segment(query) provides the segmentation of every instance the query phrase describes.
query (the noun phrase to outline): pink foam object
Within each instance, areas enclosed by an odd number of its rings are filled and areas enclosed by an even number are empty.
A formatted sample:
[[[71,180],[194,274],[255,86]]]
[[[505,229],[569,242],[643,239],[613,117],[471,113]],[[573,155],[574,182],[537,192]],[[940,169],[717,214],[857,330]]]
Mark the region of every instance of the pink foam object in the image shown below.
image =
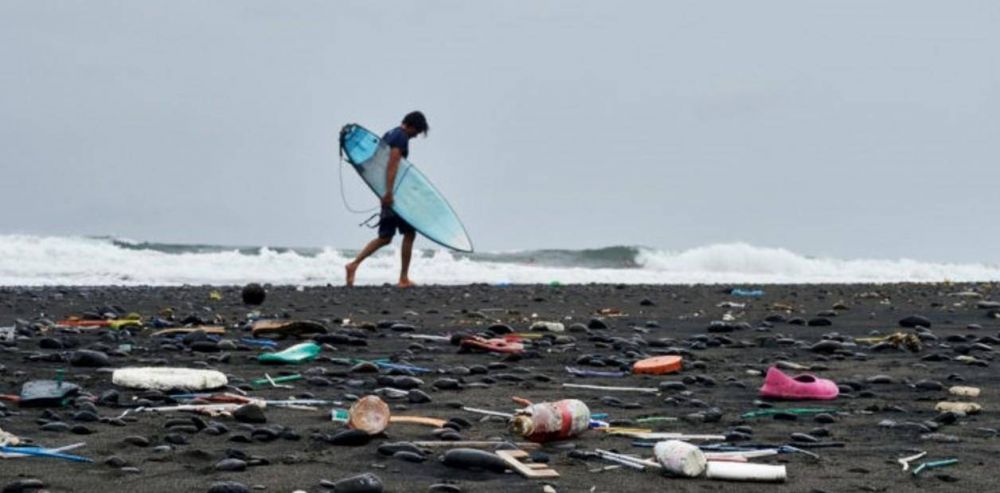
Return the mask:
[[[839,389],[833,381],[816,377],[810,374],[804,374],[793,377],[788,376],[775,367],[770,367],[768,371],[763,385],[760,390],[760,396],[764,398],[792,400],[833,400],[839,395]]]

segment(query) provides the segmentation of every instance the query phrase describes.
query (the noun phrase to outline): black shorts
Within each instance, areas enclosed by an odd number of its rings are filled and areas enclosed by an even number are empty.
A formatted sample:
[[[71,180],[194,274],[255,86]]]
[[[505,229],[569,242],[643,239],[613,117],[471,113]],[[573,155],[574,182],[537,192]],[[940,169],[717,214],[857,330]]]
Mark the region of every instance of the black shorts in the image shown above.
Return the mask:
[[[415,234],[415,230],[411,225],[401,218],[389,208],[383,207],[380,216],[380,220],[378,226],[378,237],[383,238],[392,238],[397,230],[404,235]]]

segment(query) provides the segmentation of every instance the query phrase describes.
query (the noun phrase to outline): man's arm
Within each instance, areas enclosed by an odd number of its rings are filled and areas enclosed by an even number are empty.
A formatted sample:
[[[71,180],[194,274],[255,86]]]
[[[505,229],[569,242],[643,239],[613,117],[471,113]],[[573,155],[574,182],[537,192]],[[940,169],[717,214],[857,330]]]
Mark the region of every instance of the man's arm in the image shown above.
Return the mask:
[[[386,192],[382,199],[382,205],[389,208],[393,202],[393,194],[395,178],[397,173],[402,154],[400,149],[393,147],[391,150],[387,166],[386,185]]]

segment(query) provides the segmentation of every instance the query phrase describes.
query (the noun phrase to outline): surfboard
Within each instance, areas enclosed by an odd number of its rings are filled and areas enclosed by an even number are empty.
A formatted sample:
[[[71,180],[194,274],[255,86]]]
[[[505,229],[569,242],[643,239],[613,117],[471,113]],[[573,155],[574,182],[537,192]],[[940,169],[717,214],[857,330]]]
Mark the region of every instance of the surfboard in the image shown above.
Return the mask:
[[[399,216],[427,238],[445,247],[464,252],[473,252],[473,245],[461,221],[444,197],[418,168],[404,158],[400,160],[394,184],[392,210]],[[348,124],[341,130],[340,141],[341,149],[349,162],[377,197],[383,197],[385,193],[386,177],[390,149],[378,135],[357,124]]]

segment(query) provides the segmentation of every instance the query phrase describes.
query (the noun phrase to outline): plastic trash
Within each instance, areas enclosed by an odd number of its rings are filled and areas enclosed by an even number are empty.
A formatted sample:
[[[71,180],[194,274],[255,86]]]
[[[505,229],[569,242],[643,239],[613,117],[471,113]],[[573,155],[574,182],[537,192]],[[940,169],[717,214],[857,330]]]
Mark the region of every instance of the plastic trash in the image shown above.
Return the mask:
[[[568,399],[559,401],[533,404],[517,412],[511,422],[512,430],[526,439],[535,442],[543,442],[567,439],[577,435],[589,429],[591,414],[589,409],[584,402],[574,399]]]
[[[949,458],[949,459],[927,462],[920,464],[914,468],[912,474],[915,476],[919,475],[923,470],[928,469],[950,466],[958,463],[959,462],[957,458]]]
[[[227,377],[221,372],[213,370],[182,368],[154,367],[117,368],[112,374],[112,383],[123,387],[150,390],[182,390],[189,391],[219,388],[228,384]]]
[[[16,335],[15,326],[6,326],[4,327],[0,327],[0,342],[14,342]]]
[[[389,424],[390,416],[390,411],[388,405],[381,399],[378,396],[370,395],[362,398],[355,402],[348,411],[348,415],[347,426],[351,428],[364,431],[371,435],[375,435],[383,432]]]
[[[65,381],[59,380],[37,380],[26,382],[22,387],[18,402],[21,407],[29,407],[54,406],[61,405],[63,400],[74,395],[79,392],[80,388],[76,385]]]
[[[710,479],[714,479],[734,481],[751,481],[774,482],[781,482],[785,481],[787,476],[785,465],[772,465],[749,463],[714,461],[707,462],[706,473],[706,477]]]
[[[980,394],[980,389],[976,387],[964,386],[954,386],[949,388],[949,393],[956,396],[967,397],[978,397]]]
[[[734,288],[730,290],[729,294],[733,296],[746,297],[752,297],[754,298],[763,296],[766,293],[762,290],[758,289],[750,290],[739,288]]]
[[[952,412],[964,414],[976,414],[981,412],[982,408],[979,404],[970,402],[940,402],[935,405],[935,410],[939,412]]]
[[[643,359],[634,363],[632,369],[635,374],[652,374],[656,375],[673,373],[681,370],[682,366],[682,358],[679,356],[668,355]]]
[[[705,454],[696,446],[689,443],[677,440],[670,440],[657,443],[654,447],[654,455],[664,470],[674,475],[686,477],[699,477],[706,471],[707,461]]]
[[[265,364],[298,364],[314,360],[321,350],[320,346],[312,342],[307,342],[294,345],[282,351],[273,353],[263,353],[258,356],[258,361]]]

